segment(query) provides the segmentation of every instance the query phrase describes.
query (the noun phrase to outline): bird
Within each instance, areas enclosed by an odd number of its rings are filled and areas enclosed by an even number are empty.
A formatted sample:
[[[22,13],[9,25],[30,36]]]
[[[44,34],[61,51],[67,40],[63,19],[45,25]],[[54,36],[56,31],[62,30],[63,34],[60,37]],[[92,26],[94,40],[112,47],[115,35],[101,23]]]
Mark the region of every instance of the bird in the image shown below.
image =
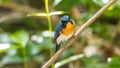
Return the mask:
[[[61,17],[59,22],[56,26],[54,33],[54,35],[53,42],[54,42],[56,46],[55,49],[55,54],[60,48],[60,46],[62,42],[70,38],[70,36],[71,38],[74,33],[75,29],[75,24],[74,20],[69,17],[68,15],[65,15]]]

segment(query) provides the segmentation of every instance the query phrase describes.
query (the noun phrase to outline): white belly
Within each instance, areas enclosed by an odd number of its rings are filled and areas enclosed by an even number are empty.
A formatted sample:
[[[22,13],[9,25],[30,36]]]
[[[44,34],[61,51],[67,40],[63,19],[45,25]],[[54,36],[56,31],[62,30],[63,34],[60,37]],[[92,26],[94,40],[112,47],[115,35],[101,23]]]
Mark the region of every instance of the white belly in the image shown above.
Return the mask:
[[[61,42],[66,40],[70,38],[73,34],[74,33],[70,34],[69,36],[66,36],[62,34],[57,38],[57,43],[60,44]]]

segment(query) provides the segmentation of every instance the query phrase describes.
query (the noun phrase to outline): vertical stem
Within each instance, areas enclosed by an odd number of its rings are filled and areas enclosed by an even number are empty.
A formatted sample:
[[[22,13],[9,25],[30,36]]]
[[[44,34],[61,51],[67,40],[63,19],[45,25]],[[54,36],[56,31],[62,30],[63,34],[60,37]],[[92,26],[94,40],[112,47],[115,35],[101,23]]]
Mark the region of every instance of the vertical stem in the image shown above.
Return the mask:
[[[47,16],[49,28],[49,31],[52,32],[52,27],[50,15],[49,8],[49,3],[48,5],[49,1],[47,0],[45,0],[45,8]],[[49,37],[50,41],[50,46],[51,44],[50,49],[50,57],[52,57],[53,53],[52,44],[52,40],[51,42],[52,38],[53,37]],[[53,68],[53,63],[51,67]]]
[[[50,15],[49,9],[48,0],[45,0],[45,8],[47,16],[49,28],[49,29],[52,33],[52,27]]]
[[[26,50],[23,46],[22,48],[23,57],[24,63],[24,68],[28,68],[28,66],[27,57],[25,56],[27,56],[26,51]]]
[[[45,0],[45,7],[47,16],[49,28],[49,31],[52,32],[52,28],[51,19],[49,13],[48,0]],[[51,45],[50,52],[50,57],[52,57],[52,47]],[[52,39],[52,37],[50,37],[50,42]],[[51,43],[52,45],[52,42]]]

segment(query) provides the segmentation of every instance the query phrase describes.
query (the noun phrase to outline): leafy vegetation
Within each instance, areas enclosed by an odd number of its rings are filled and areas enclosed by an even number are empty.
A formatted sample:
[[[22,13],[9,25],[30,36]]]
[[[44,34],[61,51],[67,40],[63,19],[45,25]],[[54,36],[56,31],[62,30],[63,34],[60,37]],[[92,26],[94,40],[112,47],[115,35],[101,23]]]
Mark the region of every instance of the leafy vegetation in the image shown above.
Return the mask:
[[[64,15],[68,15],[75,20],[76,24],[76,30],[90,18],[101,8],[110,0],[68,0],[70,1],[64,0],[1,0],[0,3],[0,68],[41,68],[42,65],[47,62],[54,52],[55,45],[52,43],[53,33],[55,26],[58,22],[61,16]],[[71,47],[64,52],[60,57],[55,64],[56,65],[60,63],[60,64],[62,64],[57,67],[64,68],[119,68],[120,66],[120,14],[119,16],[120,8],[120,0],[118,0],[115,4],[110,7],[107,11],[90,26],[89,26],[87,30],[82,33],[76,40]],[[48,15],[52,12],[54,12],[54,14],[50,16]],[[63,44],[67,42],[66,40]],[[53,66],[49,67],[53,68]],[[56,12],[58,11],[59,13]],[[82,57],[80,56],[83,55]]]

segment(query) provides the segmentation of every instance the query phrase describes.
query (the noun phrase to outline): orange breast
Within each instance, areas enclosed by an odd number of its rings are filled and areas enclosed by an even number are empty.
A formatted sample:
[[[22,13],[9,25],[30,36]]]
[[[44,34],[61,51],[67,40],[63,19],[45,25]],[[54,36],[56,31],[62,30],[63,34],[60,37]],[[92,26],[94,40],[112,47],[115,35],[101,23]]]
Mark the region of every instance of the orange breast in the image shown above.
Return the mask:
[[[75,24],[71,24],[70,22],[66,24],[66,28],[63,29],[62,32],[63,35],[67,36],[73,33],[75,29]]]

